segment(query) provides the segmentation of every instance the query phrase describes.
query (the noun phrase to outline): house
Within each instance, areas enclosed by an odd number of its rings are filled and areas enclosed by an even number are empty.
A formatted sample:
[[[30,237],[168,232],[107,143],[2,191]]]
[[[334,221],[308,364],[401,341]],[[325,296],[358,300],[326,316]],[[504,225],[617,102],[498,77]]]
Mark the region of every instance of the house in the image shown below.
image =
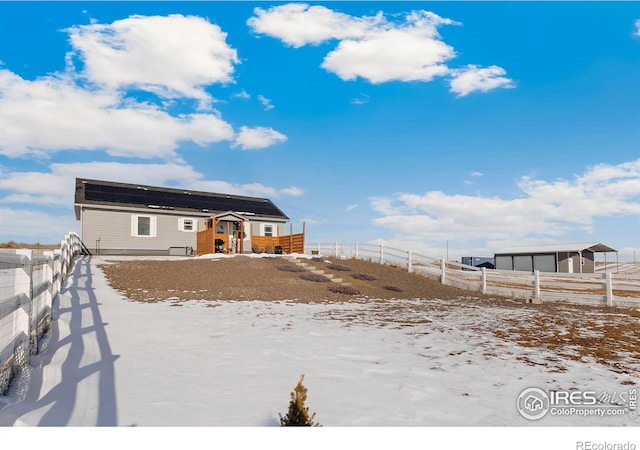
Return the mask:
[[[568,243],[566,244],[540,245],[510,247],[495,253],[495,268],[503,270],[514,270],[532,272],[536,270],[543,272],[582,273],[595,273],[595,253],[601,253],[614,252],[618,251],[600,243]]]
[[[93,254],[118,254],[157,255],[223,252],[228,253],[243,253],[261,250],[255,245],[258,241],[265,247],[271,243],[273,249],[285,239],[285,224],[290,220],[270,199],[132,184],[76,178],[75,205],[76,219],[81,221],[81,239]],[[207,242],[199,237],[202,232],[211,236],[210,248]]]

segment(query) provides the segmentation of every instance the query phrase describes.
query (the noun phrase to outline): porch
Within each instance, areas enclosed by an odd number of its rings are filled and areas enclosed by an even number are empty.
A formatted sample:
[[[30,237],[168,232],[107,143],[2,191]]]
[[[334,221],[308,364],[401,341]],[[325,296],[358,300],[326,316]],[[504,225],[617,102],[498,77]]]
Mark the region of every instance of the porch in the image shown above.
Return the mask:
[[[244,227],[249,222],[243,216],[233,213],[228,213],[223,215],[207,218],[205,222],[205,229],[197,231],[197,247],[196,254],[201,255],[215,253],[233,254],[252,253],[276,253],[281,254],[304,253],[305,231],[305,224],[303,223],[302,233],[293,234],[293,225],[290,223],[290,232],[286,235],[267,236],[254,234],[252,226]]]

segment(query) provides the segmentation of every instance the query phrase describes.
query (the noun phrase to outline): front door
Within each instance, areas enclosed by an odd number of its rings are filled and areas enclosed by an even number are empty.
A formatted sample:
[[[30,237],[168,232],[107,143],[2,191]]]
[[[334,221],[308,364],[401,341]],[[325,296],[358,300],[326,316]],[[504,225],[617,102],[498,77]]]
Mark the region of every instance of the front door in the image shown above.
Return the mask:
[[[224,253],[243,253],[243,242],[244,234],[242,230],[243,228],[243,223],[239,221],[231,221],[221,220],[216,223],[215,239],[222,241],[221,247]]]

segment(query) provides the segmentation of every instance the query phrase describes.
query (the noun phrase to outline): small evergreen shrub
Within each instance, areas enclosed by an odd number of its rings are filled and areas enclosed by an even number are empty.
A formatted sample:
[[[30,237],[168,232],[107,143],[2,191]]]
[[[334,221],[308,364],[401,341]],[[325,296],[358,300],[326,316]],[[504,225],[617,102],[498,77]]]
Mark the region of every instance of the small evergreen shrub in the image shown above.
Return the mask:
[[[388,285],[386,285],[382,288],[390,291],[399,292],[403,292],[406,290],[404,288]]]
[[[360,294],[360,291],[356,289],[349,286],[339,285],[334,285],[336,286],[331,286],[328,288],[331,292],[343,294],[348,295],[356,295]]]
[[[316,413],[309,415],[309,409],[305,404],[307,396],[307,388],[303,386],[304,373],[302,374],[295,388],[291,393],[291,398],[288,411],[284,417],[279,413],[281,427],[282,426],[311,426],[318,427],[322,425],[314,421]]]
[[[325,276],[320,274],[310,273],[303,273],[303,274],[299,276],[304,280],[316,282],[328,282],[331,280]]]
[[[289,264],[282,264],[276,266],[276,269],[281,271],[292,272],[304,272],[305,270],[304,268],[297,266]]]
[[[352,274],[352,277],[359,280],[369,281],[373,281],[377,280],[377,277],[373,275],[361,273],[356,273]]]
[[[328,264],[327,267],[329,269],[339,271],[351,271],[352,269],[348,266],[345,265],[332,263],[333,264]]]

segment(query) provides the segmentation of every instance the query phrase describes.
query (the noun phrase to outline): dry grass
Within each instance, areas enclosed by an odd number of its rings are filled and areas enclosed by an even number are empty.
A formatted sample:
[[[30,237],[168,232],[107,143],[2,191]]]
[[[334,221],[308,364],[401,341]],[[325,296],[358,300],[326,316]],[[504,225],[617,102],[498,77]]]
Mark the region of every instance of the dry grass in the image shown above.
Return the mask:
[[[11,241],[7,241],[9,242],[4,242],[0,243],[0,249],[21,249],[44,250],[55,250],[60,248],[60,244],[42,244],[38,242],[34,243],[27,243]]]
[[[216,261],[191,259],[174,261],[150,260],[137,260],[119,261],[101,266],[113,287],[131,299],[141,301],[160,301],[170,299],[186,300],[193,299],[216,300],[287,300],[307,302],[342,301],[345,296],[328,291],[325,283],[313,283],[300,278],[300,273],[278,270],[279,266],[293,266],[284,258],[252,258],[240,256]],[[464,290],[442,285],[438,282],[396,267],[383,266],[376,263],[350,259],[347,265],[357,272],[369,275],[366,280],[353,278],[352,287],[358,290],[362,298],[386,299],[391,298],[455,298],[469,294]],[[325,272],[341,279],[346,272],[339,270],[331,270],[328,264],[322,267]],[[405,291],[389,291],[383,286],[397,286]],[[310,272],[302,275],[315,275]]]

